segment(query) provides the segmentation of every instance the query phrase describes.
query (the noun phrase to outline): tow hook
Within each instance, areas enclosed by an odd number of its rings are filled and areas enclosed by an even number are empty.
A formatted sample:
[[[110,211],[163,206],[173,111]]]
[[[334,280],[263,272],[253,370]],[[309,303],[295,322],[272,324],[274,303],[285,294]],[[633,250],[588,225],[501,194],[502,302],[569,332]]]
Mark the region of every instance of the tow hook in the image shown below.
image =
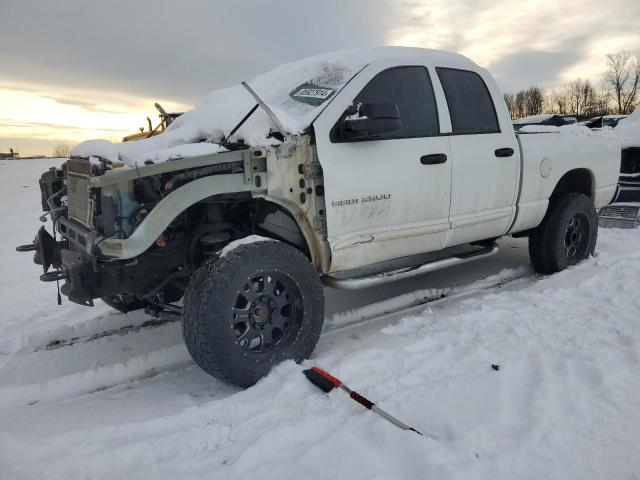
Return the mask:
[[[64,270],[56,270],[45,273],[40,276],[40,280],[44,282],[54,282],[70,278],[66,269]]]
[[[30,243],[32,244],[28,244],[17,246],[16,249],[17,252],[28,252],[35,251],[39,248],[38,247],[35,243]]]

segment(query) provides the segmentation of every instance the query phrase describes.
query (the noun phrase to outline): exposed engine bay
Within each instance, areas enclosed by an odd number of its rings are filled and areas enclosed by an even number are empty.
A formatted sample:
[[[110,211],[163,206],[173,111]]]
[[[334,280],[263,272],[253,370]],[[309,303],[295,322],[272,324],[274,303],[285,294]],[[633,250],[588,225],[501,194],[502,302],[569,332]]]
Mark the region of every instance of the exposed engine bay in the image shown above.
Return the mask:
[[[96,298],[108,299],[122,311],[144,308],[171,311],[171,304],[182,297],[192,275],[201,264],[231,241],[251,234],[266,235],[306,249],[305,239],[290,213],[255,195],[255,190],[266,182],[266,149],[245,149],[199,159],[189,159],[183,162],[186,168],[176,169],[180,162],[152,165],[137,169],[115,168],[108,163],[74,157],[58,168],[53,168],[43,174],[40,180],[43,210],[52,218],[55,234],[51,235],[42,226],[33,245],[36,255],[35,261],[44,267],[43,281],[64,281],[60,291],[73,302],[91,306]],[[178,191],[184,193],[197,186],[196,181],[212,181],[215,176],[221,179],[244,178],[247,190],[220,194],[214,189],[204,198],[178,213],[142,253],[125,259],[110,257],[107,245],[111,242],[126,242],[159,205],[164,202],[151,217],[169,214],[168,203],[176,203],[170,195]],[[251,169],[251,175],[245,176],[245,169]]]

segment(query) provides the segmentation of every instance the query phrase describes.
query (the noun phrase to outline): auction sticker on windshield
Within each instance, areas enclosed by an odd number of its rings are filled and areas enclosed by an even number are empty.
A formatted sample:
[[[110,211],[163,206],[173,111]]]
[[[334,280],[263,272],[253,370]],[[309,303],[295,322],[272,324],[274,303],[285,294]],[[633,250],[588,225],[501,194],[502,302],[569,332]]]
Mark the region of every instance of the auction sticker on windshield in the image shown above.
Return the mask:
[[[322,87],[311,83],[306,83],[297,87],[289,94],[294,100],[314,106],[319,106],[335,93],[335,89],[326,87]]]

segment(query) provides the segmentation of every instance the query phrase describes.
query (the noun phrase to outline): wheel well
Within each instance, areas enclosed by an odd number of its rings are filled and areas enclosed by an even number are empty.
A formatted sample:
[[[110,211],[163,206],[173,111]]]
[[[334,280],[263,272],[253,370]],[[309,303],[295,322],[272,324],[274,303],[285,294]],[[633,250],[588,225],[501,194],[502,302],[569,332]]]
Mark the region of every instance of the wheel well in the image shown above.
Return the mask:
[[[231,241],[250,235],[259,235],[281,241],[292,246],[311,259],[311,253],[305,236],[298,223],[287,209],[277,204],[261,199],[256,199],[243,195],[231,195],[229,196],[214,196],[192,205],[186,209],[171,222],[165,233],[173,229],[184,231],[186,237],[190,243],[189,256],[190,262],[195,259],[194,255],[204,249],[210,253],[221,248]],[[204,245],[201,244],[203,237],[207,237]]]
[[[564,193],[578,193],[583,194],[591,198],[593,195],[593,178],[592,173],[587,169],[581,168],[572,170],[566,173],[561,177],[553,191],[552,196]]]
[[[289,244],[311,260],[311,254],[301,228],[291,214],[283,207],[261,199],[254,199],[246,194],[213,196],[191,205],[172,220],[162,234],[147,251],[137,257],[136,264],[123,265],[118,276],[110,274],[105,278],[114,279],[102,283],[99,297],[127,294],[153,302],[161,298],[163,302],[172,302],[181,297],[187,286],[186,278],[209,258],[230,242],[253,234],[271,238]]]
[[[311,259],[311,254],[304,235],[299,225],[290,213],[286,209],[279,205],[260,199],[256,199],[251,202],[253,207],[254,215],[251,232],[279,240],[289,244],[303,253],[307,258]]]

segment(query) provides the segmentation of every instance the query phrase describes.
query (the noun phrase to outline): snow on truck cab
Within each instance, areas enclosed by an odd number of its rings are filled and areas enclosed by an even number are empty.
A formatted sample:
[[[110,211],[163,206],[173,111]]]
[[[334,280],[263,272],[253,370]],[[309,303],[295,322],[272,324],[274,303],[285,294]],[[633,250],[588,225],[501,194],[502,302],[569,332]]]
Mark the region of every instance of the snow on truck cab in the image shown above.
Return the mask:
[[[65,281],[61,292],[74,302],[90,306],[98,297],[120,311],[179,312],[183,317],[185,342],[195,362],[207,372],[239,386],[250,386],[284,358],[299,361],[311,355],[321,332],[324,315],[323,285],[347,289],[364,288],[496,254],[496,239],[504,235],[528,236],[531,260],[537,272],[554,273],[593,254],[597,232],[596,209],[609,203],[616,190],[621,146],[614,140],[585,135],[515,133],[502,96],[490,74],[463,56],[425,49],[387,47],[334,53],[286,64],[243,85],[211,93],[202,103],[173,121],[166,131],[156,137],[114,145],[100,140],[80,144],[62,168],[49,170],[41,177],[42,207],[54,222],[54,236],[41,227],[34,242],[17,248],[36,251],[35,261],[44,267],[43,281]]]

